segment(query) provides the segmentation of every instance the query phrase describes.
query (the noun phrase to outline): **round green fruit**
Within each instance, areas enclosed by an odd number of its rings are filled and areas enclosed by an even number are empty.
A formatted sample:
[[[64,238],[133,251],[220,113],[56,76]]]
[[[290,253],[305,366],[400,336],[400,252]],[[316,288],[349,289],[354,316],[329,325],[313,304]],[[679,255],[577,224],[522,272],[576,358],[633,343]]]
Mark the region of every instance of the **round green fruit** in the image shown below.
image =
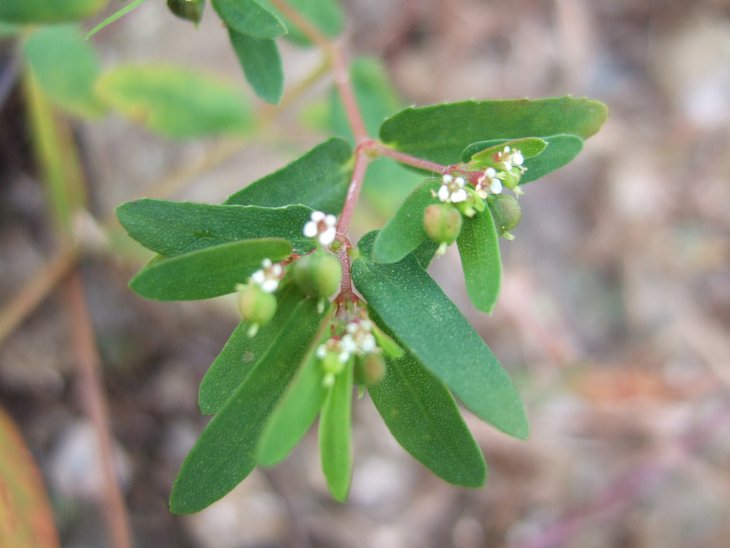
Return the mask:
[[[323,250],[318,250],[299,259],[294,265],[294,278],[297,285],[309,297],[328,298],[335,294],[340,286],[342,275],[342,267],[338,259],[332,254]]]
[[[386,363],[380,351],[375,353],[371,353],[357,359],[354,369],[354,381],[358,384],[369,386],[374,385],[382,381],[386,374]]]
[[[444,204],[433,204],[425,208],[423,218],[423,226],[430,239],[437,243],[449,245],[455,241],[460,232],[462,224],[462,215],[457,209],[450,205]]]
[[[244,320],[254,325],[261,326],[266,325],[273,317],[276,311],[277,303],[275,296],[262,290],[258,285],[252,284],[248,284],[240,291],[239,300],[239,310]]]
[[[519,224],[522,215],[521,208],[517,199],[510,195],[504,194],[490,196],[489,202],[489,206],[492,213],[497,230],[500,235],[504,235],[514,228]]]
[[[205,0],[167,0],[167,6],[172,13],[181,18],[197,24],[201,21],[205,6]]]

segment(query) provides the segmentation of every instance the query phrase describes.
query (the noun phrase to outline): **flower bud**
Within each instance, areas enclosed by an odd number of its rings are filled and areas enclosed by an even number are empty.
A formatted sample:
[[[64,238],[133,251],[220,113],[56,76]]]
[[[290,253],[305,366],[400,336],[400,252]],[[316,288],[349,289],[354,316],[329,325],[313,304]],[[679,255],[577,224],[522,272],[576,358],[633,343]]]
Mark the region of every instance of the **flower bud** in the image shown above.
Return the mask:
[[[354,381],[358,384],[369,386],[374,385],[382,381],[386,374],[386,364],[381,352],[375,352],[357,358],[354,369]]]
[[[197,25],[201,20],[205,6],[205,0],[167,0],[167,4],[170,11],[177,16],[181,18],[192,22]]]
[[[265,291],[255,284],[247,284],[241,288],[239,299],[239,310],[244,320],[252,324],[252,331],[251,336],[254,335],[258,326],[266,325],[273,317],[276,311],[277,306],[277,302],[274,295]]]
[[[294,279],[299,288],[308,296],[326,299],[330,297],[338,290],[342,277],[342,268],[340,262],[333,254],[320,250],[299,259],[294,266]]]
[[[517,199],[510,195],[504,194],[492,195],[488,201],[495,223],[498,233],[506,237],[513,228],[517,226],[521,219],[521,208]]]
[[[455,241],[460,232],[462,224],[462,217],[460,212],[452,206],[444,204],[434,204],[429,206],[424,210],[423,221],[423,226],[430,239],[437,243],[449,245]]]

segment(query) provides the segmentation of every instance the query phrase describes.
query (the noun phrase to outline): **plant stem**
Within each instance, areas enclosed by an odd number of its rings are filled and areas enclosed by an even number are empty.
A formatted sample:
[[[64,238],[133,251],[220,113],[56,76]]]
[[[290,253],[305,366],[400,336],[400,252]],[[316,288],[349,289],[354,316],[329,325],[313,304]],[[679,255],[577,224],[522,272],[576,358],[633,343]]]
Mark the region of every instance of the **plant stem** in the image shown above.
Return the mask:
[[[367,147],[368,150],[380,156],[385,156],[393,159],[401,163],[436,173],[443,174],[447,173],[455,169],[456,165],[443,165],[409,155],[395,150],[376,140],[371,140]]]

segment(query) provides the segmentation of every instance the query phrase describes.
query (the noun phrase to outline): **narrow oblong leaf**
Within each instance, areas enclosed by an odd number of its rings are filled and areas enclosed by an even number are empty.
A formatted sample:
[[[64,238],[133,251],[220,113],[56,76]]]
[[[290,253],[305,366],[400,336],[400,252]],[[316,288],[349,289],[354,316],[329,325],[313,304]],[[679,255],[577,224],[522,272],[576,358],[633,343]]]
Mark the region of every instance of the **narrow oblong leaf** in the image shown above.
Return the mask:
[[[287,33],[287,28],[276,14],[262,5],[256,0],[213,0],[212,3],[214,8],[227,27],[237,33],[260,39],[274,39]]]
[[[420,246],[428,237],[423,224],[424,211],[427,206],[439,202],[433,195],[438,189],[441,183],[438,179],[428,178],[411,192],[393,217],[378,234],[375,240],[373,250],[373,260],[380,263],[393,263],[400,260]]]
[[[448,386],[453,393],[477,416],[506,433],[519,438],[526,438],[529,428],[522,401],[510,378],[485,343],[412,255],[395,264],[376,264],[369,260],[373,238],[372,233],[359,242],[364,257],[356,259],[352,267],[352,279],[369,306],[405,348],[426,368]]]
[[[576,158],[583,148],[583,139],[573,135],[562,134],[542,138],[549,144],[546,150],[541,154],[525,161],[524,166],[528,169],[522,176],[520,180],[520,184],[524,184],[538,179],[549,173],[558,169],[566,165]]]
[[[77,26],[73,25],[43,27],[31,34],[24,44],[24,54],[41,89],[56,104],[71,114],[92,118],[100,117],[106,109],[96,96],[94,90],[95,82],[100,73],[100,62],[96,53],[91,44],[84,39]]]
[[[345,369],[338,374],[326,397],[322,410],[319,425],[319,444],[322,467],[327,483],[330,492],[335,499],[341,502],[345,501],[349,492],[352,474],[352,431],[351,418],[353,378],[353,362],[349,362]]]
[[[596,133],[607,117],[607,107],[599,102],[583,98],[560,97],[551,99],[531,100],[526,99],[512,100],[470,101],[407,109],[386,120],[380,128],[380,137],[383,142],[396,149],[419,157],[443,164],[458,162],[465,147],[474,142],[493,139],[514,139],[524,137],[538,137],[563,133],[574,135],[585,139]]]
[[[278,47],[274,39],[259,38],[240,33],[233,29],[229,29],[229,38],[247,80],[257,95],[268,103],[277,104],[282,96],[284,85],[284,75]]]
[[[294,284],[285,282],[276,294],[277,308],[275,315],[269,323],[260,327],[254,338],[247,335],[251,324],[243,320],[235,329],[219,354],[208,369],[200,384],[198,399],[199,408],[203,414],[216,414],[245,379],[248,374],[261,360],[283,330],[292,312],[304,297]]]
[[[157,257],[141,270],[130,282],[130,287],[142,297],[157,300],[189,300],[206,299],[234,292],[237,284],[246,282],[250,275],[260,268],[263,259],[269,259],[275,262],[287,257],[292,251],[291,243],[285,240],[272,238],[250,239],[214,246],[169,258]]]
[[[244,97],[235,85],[208,74],[167,65],[150,65],[131,65],[118,67],[104,74],[97,83],[96,89],[101,99],[130,119],[144,125],[153,131],[170,138],[187,138],[213,134],[244,134],[253,126],[252,112]]]
[[[312,209],[300,205],[274,208],[267,208],[255,206],[217,205],[149,199],[141,199],[120,205],[116,210],[117,218],[131,237],[149,249],[166,256],[175,256],[217,245],[234,241],[269,237],[286,239],[291,242],[295,251],[303,255],[314,247],[311,238],[305,238],[301,229],[309,219]]]
[[[300,366],[310,353],[315,342],[319,340],[330,312],[318,313],[316,300],[305,300],[300,303],[292,313],[289,321],[262,360],[255,366],[218,414],[211,420],[186,458],[174,483],[170,499],[171,512],[183,514],[200,511],[225,495],[247,476],[256,465],[255,452],[256,445],[267,420]]]
[[[472,218],[465,218],[457,242],[468,295],[475,308],[483,312],[491,313],[497,299],[500,287],[502,266],[499,245],[499,237],[489,207],[482,212],[478,213]]]
[[[3,547],[56,548],[60,545],[54,522],[54,518],[40,472],[17,427],[9,416],[0,407],[0,492],[2,496],[0,503],[0,539]]]
[[[535,180],[570,163],[580,152],[583,146],[583,139],[573,135],[562,134],[558,135],[545,136],[540,139],[546,143],[545,149],[540,153],[525,159],[524,166],[527,170],[520,178],[520,184],[524,184]],[[489,147],[494,147],[498,145],[504,146],[511,142],[515,144],[516,140],[502,139],[488,140],[470,144],[462,153],[462,161],[468,162],[474,153]]]
[[[352,150],[349,144],[341,139],[333,138],[317,146],[283,168],[252,183],[226,200],[225,204],[254,205],[268,207],[276,207],[294,204],[301,204],[326,213],[337,214],[341,211],[347,193],[352,171]]]
[[[469,162],[469,167],[473,169],[482,169],[493,164],[493,155],[501,151],[506,147],[513,149],[518,149],[525,160],[537,156],[544,151],[548,144],[545,140],[535,137],[526,138],[509,140],[499,140],[483,141],[479,143],[475,143],[466,148],[462,153],[462,158],[468,155],[467,161]]]
[[[386,377],[379,383],[368,388],[372,401],[394,438],[415,458],[441,478],[455,485],[477,487],[483,485],[486,479],[486,465],[482,453],[467,427],[452,396],[441,382],[424,368],[413,356],[407,354],[399,359],[389,359]]]
[[[0,21],[22,24],[59,23],[77,21],[90,16],[101,10],[107,4],[107,0],[1,0],[0,5]]]
[[[323,374],[319,359],[313,354],[299,372],[267,423],[260,438],[257,449],[257,461],[260,466],[272,466],[284,460],[304,436],[314,422],[324,402],[327,392],[323,384]]]

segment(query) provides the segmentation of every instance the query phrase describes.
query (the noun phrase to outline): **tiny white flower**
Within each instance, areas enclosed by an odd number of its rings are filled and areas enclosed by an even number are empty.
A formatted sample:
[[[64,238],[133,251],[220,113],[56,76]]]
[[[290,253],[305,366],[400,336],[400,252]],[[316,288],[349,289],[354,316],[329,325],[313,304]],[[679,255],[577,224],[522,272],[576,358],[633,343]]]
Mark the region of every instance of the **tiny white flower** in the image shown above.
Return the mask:
[[[477,181],[476,189],[477,193],[482,199],[486,199],[488,193],[497,194],[501,193],[503,188],[501,180],[499,179],[499,175],[494,168],[488,167]]]
[[[304,236],[311,238],[316,238],[321,245],[328,246],[334,242],[336,235],[336,217],[330,214],[326,214],[320,211],[314,211],[311,215],[311,220],[304,225],[303,232]]]
[[[524,157],[519,149],[515,149],[511,155],[512,163],[513,163],[518,166],[521,166],[524,162]]]
[[[366,319],[361,319],[363,320],[350,322],[346,327],[347,334],[342,338],[344,346],[353,354],[363,355],[371,353],[375,351],[377,347],[375,339],[372,333],[372,322]]]
[[[447,174],[442,177],[442,184],[438,191],[437,196],[442,203],[457,203],[466,201],[468,197],[465,187],[466,183],[465,179],[462,177],[454,177]]]
[[[279,282],[283,274],[283,267],[278,263],[272,264],[271,259],[264,259],[262,262],[262,268],[251,275],[250,281],[258,286],[264,291],[268,293],[273,293],[278,288]]]

